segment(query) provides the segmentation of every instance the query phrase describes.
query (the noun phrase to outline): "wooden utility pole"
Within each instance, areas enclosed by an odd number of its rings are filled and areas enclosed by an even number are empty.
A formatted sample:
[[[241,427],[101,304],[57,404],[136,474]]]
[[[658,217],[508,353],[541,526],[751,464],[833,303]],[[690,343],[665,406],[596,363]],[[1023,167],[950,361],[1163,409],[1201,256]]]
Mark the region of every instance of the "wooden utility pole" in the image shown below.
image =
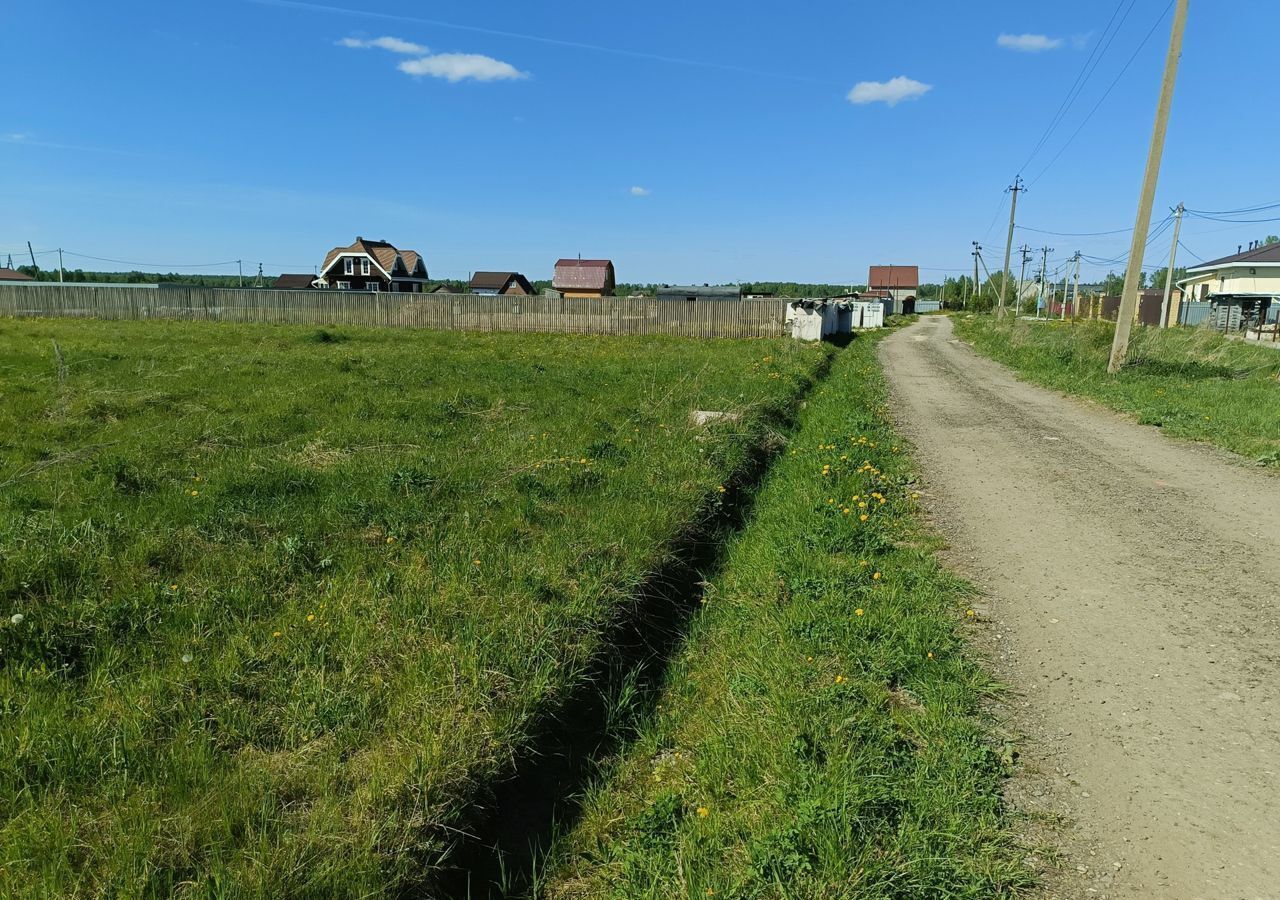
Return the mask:
[[[1069,270],[1064,265],[1063,278],[1063,284],[1060,320],[1066,321],[1066,315],[1068,292]]]
[[[1166,284],[1164,288],[1164,295],[1161,309],[1160,328],[1167,328],[1170,307],[1171,293],[1173,281],[1180,236],[1180,230],[1185,210],[1184,204],[1180,203],[1175,211],[1175,224],[1169,265],[1166,277]]]
[[[1018,197],[1019,193],[1025,191],[1021,177],[1017,176],[1012,186],[1008,189],[1012,194],[1011,211],[1002,276],[998,314],[999,319],[1004,316],[1011,261],[1012,245],[1014,235]]]
[[[1165,70],[1139,205],[1125,281],[1107,373],[1115,374],[1122,368],[1127,357],[1129,340],[1137,310],[1139,285],[1159,174],[1185,29],[1189,0],[1177,0]]]

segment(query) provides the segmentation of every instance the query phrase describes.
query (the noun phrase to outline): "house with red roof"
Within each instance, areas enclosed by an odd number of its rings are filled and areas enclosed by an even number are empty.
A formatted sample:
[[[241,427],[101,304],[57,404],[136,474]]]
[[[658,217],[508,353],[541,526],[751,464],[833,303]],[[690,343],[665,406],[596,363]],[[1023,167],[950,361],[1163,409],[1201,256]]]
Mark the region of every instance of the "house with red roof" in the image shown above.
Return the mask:
[[[385,241],[375,241],[357,237],[355,242],[347,247],[335,247],[326,256],[318,280],[332,289],[405,293],[423,293],[426,289],[428,275],[424,260],[417,251],[399,249]]]
[[[919,284],[919,267],[902,265],[876,265],[871,267],[868,282],[869,292],[876,293],[891,300],[886,310],[886,314],[914,314]]]
[[[613,296],[616,285],[614,265],[610,260],[561,259],[556,263],[552,289],[566,298],[594,298]]]

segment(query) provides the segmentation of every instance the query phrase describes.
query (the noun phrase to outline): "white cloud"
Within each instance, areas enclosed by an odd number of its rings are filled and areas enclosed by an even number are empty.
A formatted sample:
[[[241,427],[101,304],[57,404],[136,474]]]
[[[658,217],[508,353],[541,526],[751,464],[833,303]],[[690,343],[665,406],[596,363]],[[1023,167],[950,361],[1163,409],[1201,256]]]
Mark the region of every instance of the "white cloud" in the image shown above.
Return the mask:
[[[646,197],[651,195],[651,190],[641,186],[634,186],[630,188],[630,194],[635,197]]]
[[[29,137],[29,135],[25,133],[11,133],[3,135],[0,139],[8,143],[20,143],[26,141]]]
[[[367,40],[347,37],[338,42],[341,46],[360,49],[377,48],[383,49],[393,53],[408,55],[422,55],[430,52],[427,47],[395,37],[385,36]]]
[[[932,89],[932,86],[904,76],[900,76],[885,82],[866,81],[858,83],[849,93],[847,99],[852,103],[859,105],[882,102],[892,107],[905,100],[917,99]]]
[[[518,80],[529,78],[528,74],[520,71],[510,64],[479,54],[450,53],[433,55],[402,62],[398,67],[401,71],[414,76],[427,76],[445,79],[452,83],[470,79],[483,82],[503,80]]]
[[[1000,47],[1026,53],[1036,53],[1059,48],[1064,41],[1060,38],[1054,38],[1041,34],[1023,34],[1019,35],[1002,34],[997,37],[997,43]]]

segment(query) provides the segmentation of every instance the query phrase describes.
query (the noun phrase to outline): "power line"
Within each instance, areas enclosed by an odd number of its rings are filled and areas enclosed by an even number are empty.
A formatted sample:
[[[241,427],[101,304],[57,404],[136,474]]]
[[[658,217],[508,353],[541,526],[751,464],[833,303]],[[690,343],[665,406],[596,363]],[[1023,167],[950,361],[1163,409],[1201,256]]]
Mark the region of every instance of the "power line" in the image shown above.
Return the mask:
[[[1176,0],[1171,1],[1155,22],[1111,84],[1077,128],[1062,146],[1059,151],[1031,182],[1032,186],[1039,181],[1063,155],[1114,90],[1155,33],[1165,18],[1173,7]]]
[[[232,260],[212,263],[194,264],[161,264],[149,262],[128,261],[109,258],[104,258],[67,250],[65,254],[79,258],[124,265],[140,266],[155,269],[167,269],[171,270],[197,268],[209,268],[236,264],[239,260]],[[43,252],[58,252],[56,251],[41,251]]]
[[[1113,34],[1112,27],[1125,4],[1125,0],[1119,1],[1101,36],[1094,46],[1090,54],[1044,132],[1033,148],[1030,154],[1018,171],[1023,172],[1044,146],[1080,94],[1117,35],[1137,0],[1130,0],[1129,5]]]
[[[1104,236],[1120,234],[1132,232],[1133,227],[1110,231],[1083,233],[1066,233],[1043,230],[1020,225],[1016,227],[1020,230],[1053,236],[1091,237],[1094,236]]]

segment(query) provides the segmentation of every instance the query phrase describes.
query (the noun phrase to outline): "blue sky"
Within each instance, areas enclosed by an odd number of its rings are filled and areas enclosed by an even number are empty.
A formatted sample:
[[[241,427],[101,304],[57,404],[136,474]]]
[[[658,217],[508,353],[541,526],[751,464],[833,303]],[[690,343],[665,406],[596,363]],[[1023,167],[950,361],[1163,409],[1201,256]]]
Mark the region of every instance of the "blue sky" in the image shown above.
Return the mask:
[[[363,235],[422,251],[433,277],[465,277],[475,269],[516,269],[545,278],[559,256],[613,257],[621,281],[864,280],[870,263],[921,264],[925,281],[970,265],[970,241],[982,239],[993,271],[1002,257],[1007,209],[1002,191],[1020,170],[1032,186],[1020,203],[1020,224],[1061,233],[1130,228],[1168,39],[1169,0],[1116,0],[1067,3],[815,2],[793,6],[730,3],[470,2],[227,0],[99,3],[45,0],[6,8],[7,44],[0,70],[12,91],[0,124],[0,165],[6,177],[0,213],[0,253],[66,248],[68,268],[130,268],[87,258],[93,256],[169,269],[244,259],[246,271],[311,271],[330,247]],[[1269,0],[1193,4],[1155,218],[1180,200],[1198,210],[1227,210],[1280,202],[1279,121],[1266,103],[1280,7]],[[1192,252],[1211,259],[1280,227],[1188,220],[1183,239]],[[1128,234],[1073,238],[1020,231],[1018,241],[1110,259],[1127,253]],[[1045,147],[1026,162],[1083,66],[1123,16],[1116,38]],[[1154,266],[1168,256],[1168,239],[1160,236],[1147,259]],[[235,272],[235,263],[189,270]]]

